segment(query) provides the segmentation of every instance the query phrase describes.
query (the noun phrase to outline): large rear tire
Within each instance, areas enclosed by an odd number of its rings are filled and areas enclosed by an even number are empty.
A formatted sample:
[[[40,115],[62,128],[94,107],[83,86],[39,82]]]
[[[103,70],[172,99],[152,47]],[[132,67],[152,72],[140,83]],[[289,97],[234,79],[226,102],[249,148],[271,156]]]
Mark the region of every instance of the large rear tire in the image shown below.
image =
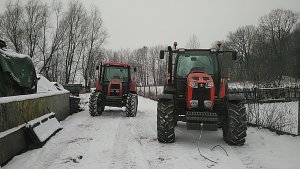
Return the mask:
[[[137,113],[138,99],[137,94],[130,94],[132,93],[128,94],[126,102],[126,116],[129,117],[135,117]]]
[[[92,94],[91,92],[89,103],[89,111],[90,115],[94,117],[94,116],[98,116],[102,115],[102,113],[104,110],[104,108],[101,97],[101,93],[99,92],[93,92]]]
[[[243,103],[239,101],[235,101],[237,102],[232,102],[228,103],[228,107],[227,116],[225,115],[223,119],[223,126],[222,124],[223,132],[223,137],[224,141],[228,143],[230,145],[243,145],[245,142],[247,126],[247,122],[246,115],[245,107]]]
[[[162,143],[171,143],[175,142],[175,134],[174,129],[175,125],[174,118],[174,104],[173,100],[160,100],[158,101],[157,112],[157,133],[158,141]]]

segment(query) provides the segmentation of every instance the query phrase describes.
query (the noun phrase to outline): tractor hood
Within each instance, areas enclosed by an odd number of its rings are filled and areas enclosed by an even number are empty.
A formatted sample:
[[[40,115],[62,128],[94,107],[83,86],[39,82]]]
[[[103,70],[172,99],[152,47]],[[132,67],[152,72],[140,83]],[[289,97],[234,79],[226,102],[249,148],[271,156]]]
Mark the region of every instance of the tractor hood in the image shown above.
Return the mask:
[[[112,79],[109,84],[108,89],[108,96],[122,96],[123,93],[122,88],[122,81],[119,79]]]
[[[208,110],[212,110],[214,105],[214,101],[215,89],[214,82],[211,76],[209,75],[204,71],[193,71],[188,75],[187,80],[187,101],[186,103],[189,110],[193,109],[201,111]]]

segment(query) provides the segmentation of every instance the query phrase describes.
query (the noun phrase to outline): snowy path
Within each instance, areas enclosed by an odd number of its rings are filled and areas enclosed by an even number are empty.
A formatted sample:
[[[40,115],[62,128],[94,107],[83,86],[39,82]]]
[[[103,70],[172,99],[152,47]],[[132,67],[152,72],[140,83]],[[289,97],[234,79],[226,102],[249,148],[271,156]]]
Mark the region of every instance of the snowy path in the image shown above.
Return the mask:
[[[172,144],[161,144],[157,142],[156,135],[156,102],[145,98],[139,97],[139,107],[137,116],[133,118],[126,118],[122,112],[122,109],[110,108],[106,109],[102,116],[98,117],[90,117],[87,110],[73,115],[61,123],[65,127],[47,142],[42,148],[30,151],[13,158],[7,165],[2,168],[7,169],[71,169],[75,168],[86,169],[129,169],[134,168],[138,169],[157,168],[165,169],[166,168],[179,169],[188,168],[241,169],[246,168],[257,169],[262,168],[279,169],[289,168],[287,169],[300,168],[300,161],[298,160],[300,152],[300,140],[298,137],[284,136],[278,136],[265,130],[260,130],[253,128],[249,128],[247,140],[245,145],[241,147],[233,147],[226,145],[222,139],[222,131],[212,132],[203,132],[200,142],[200,149],[202,153],[213,160],[219,162],[215,164],[204,159],[200,156],[196,146],[200,131],[194,131],[186,130],[184,123],[179,123],[176,129],[176,143]],[[218,144],[225,148],[230,156],[226,156],[225,152],[218,148],[213,151],[209,149]],[[87,100],[89,95],[83,95],[83,99]]]

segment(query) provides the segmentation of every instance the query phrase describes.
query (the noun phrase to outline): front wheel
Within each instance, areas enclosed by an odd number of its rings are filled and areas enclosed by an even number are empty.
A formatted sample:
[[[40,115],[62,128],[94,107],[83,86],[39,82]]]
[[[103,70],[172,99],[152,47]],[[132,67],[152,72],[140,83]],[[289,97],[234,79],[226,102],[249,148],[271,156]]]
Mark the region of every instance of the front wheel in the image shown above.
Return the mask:
[[[100,92],[95,92],[91,93],[89,101],[89,111],[90,115],[94,117],[94,116],[98,116],[102,115],[103,110],[104,112],[104,107],[103,105],[101,96],[102,96]]]
[[[174,129],[175,125],[174,118],[174,104],[173,100],[160,100],[158,101],[157,112],[157,133],[158,141],[162,143],[171,143],[175,142],[175,134]]]
[[[129,117],[135,117],[137,113],[138,99],[138,98],[137,94],[131,94],[131,93],[127,96],[126,105],[126,116]]]
[[[246,113],[244,104],[241,102],[231,102],[229,103],[228,104],[228,109],[227,113],[228,113],[223,119],[223,126],[222,124],[223,130],[223,138],[228,144],[233,145],[243,145],[245,142],[246,135],[247,125]]]

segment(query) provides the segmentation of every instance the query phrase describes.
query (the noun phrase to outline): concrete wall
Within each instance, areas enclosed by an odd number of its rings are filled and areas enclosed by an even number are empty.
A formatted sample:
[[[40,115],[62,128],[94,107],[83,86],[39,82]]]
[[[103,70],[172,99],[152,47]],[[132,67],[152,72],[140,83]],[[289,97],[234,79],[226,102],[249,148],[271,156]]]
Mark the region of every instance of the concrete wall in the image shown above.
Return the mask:
[[[2,164],[9,159],[23,151],[27,150],[30,143],[30,140],[25,132],[25,126],[24,128],[25,121],[29,121],[48,113],[47,107],[48,108],[55,113],[58,120],[60,121],[64,119],[70,115],[69,98],[69,92],[60,92],[53,94],[37,94],[25,96],[19,96],[20,99],[8,99],[5,101],[6,98],[0,98],[0,164]]]

